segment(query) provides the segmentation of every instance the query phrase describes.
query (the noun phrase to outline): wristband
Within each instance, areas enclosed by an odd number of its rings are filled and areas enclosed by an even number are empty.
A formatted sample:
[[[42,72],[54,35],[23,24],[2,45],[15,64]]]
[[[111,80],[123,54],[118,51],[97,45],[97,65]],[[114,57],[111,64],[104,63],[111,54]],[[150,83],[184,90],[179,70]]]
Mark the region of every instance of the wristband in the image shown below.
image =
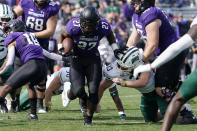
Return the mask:
[[[118,45],[116,44],[118,43],[113,43],[112,42],[111,47],[114,52],[116,49],[119,49]]]
[[[125,81],[125,85],[127,88],[128,84],[128,81]]]

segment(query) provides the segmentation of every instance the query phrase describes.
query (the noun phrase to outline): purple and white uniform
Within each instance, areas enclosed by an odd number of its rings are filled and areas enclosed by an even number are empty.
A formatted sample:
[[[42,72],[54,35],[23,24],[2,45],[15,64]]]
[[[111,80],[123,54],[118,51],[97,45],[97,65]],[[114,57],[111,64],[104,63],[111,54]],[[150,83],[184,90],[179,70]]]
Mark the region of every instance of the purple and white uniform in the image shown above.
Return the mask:
[[[43,51],[42,47],[39,44],[37,40],[34,35],[30,33],[18,32],[14,32],[7,36],[4,42],[4,44],[6,47],[13,42],[16,41],[16,55],[18,55],[23,63],[25,63],[29,60],[34,58],[36,59],[40,59],[45,60],[45,59],[42,53]]]
[[[37,8],[33,0],[21,0],[20,3],[19,3],[22,8],[24,12],[22,16],[22,20],[26,23],[28,33],[29,32],[38,32],[42,31],[46,29],[46,23],[49,17],[56,15],[58,13],[59,9],[60,8],[58,4],[52,1],[46,6],[43,8],[39,10]],[[49,38],[41,38],[43,39],[38,39],[39,42],[44,49],[47,49],[48,45]]]
[[[156,55],[158,55],[164,51],[167,47],[178,39],[175,31],[168,20],[168,19],[164,12],[160,9],[155,7],[151,7],[144,11],[140,16],[136,14],[133,15],[133,23],[137,31],[142,37],[146,39],[147,35],[146,31],[145,30],[146,25],[147,25],[157,19],[161,20],[161,27],[159,29],[159,41],[158,48],[155,52]]]
[[[111,28],[109,23],[104,19],[102,17],[99,23],[97,31],[96,30],[93,34],[87,35],[85,35],[82,31],[80,27],[79,20],[78,16],[77,18],[74,18],[69,21],[66,26],[66,31],[72,38],[74,42],[74,53],[77,55],[84,56],[95,55],[99,56],[99,53],[98,48],[99,42],[103,37],[108,35],[111,31]]]
[[[14,42],[16,42],[15,49],[15,55],[19,57],[23,64],[12,74],[6,82],[6,84],[10,86],[14,89],[18,88],[28,83],[32,88],[34,85],[38,85],[41,82],[45,80],[47,75],[47,67],[44,56],[43,55],[43,50],[36,38],[34,34],[32,33],[26,32],[28,33],[22,32],[13,32],[7,36],[4,42],[4,44],[7,48],[8,46],[8,45]]]

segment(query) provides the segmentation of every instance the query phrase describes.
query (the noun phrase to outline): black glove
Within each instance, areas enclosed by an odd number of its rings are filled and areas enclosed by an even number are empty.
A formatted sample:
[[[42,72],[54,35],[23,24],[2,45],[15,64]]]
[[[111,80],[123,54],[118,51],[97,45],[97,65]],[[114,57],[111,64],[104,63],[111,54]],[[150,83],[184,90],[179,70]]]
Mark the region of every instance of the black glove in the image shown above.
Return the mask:
[[[58,50],[58,54],[62,55],[63,57],[67,57],[72,55],[74,53],[72,52],[65,53],[64,50],[64,48],[63,47]]]
[[[114,54],[117,59],[120,59],[126,52],[128,48],[129,47],[124,47],[126,48],[118,49],[114,50]]]

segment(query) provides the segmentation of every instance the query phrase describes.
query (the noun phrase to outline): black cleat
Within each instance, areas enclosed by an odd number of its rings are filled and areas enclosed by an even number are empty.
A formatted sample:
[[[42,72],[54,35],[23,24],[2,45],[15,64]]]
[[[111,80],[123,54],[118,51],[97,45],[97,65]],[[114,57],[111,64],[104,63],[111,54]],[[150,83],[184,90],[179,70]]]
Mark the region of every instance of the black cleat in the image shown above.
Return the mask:
[[[181,117],[182,115],[182,120],[176,124],[197,124],[197,119],[192,112],[193,111],[189,111],[185,109],[184,110],[180,112]]]
[[[15,100],[13,101],[11,101],[11,111],[15,113],[15,112],[19,112],[19,102]]]
[[[1,99],[0,102],[0,107],[1,113],[8,113],[8,109],[6,105],[7,103],[6,99]]]
[[[84,116],[84,126],[92,126],[93,125],[92,122],[92,116],[88,116],[87,114],[85,115]]]
[[[28,118],[26,119],[29,120],[38,120],[38,116],[33,114],[30,114]]]

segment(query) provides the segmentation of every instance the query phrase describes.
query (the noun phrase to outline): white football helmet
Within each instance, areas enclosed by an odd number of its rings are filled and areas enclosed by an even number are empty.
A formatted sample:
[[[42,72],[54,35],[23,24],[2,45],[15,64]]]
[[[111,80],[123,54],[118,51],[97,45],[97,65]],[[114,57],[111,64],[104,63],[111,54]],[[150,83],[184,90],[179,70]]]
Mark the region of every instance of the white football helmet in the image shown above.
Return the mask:
[[[137,67],[138,66],[144,63],[142,60],[142,51],[143,53],[142,49],[138,49],[138,48],[133,46],[128,48],[127,47],[126,53],[123,55],[121,57],[118,61],[117,59],[117,62],[119,66],[128,69],[126,70],[124,71],[130,71]]]
[[[0,4],[0,29],[2,29],[3,30],[5,26],[5,24],[14,18],[14,14],[12,8],[9,6],[5,4]]]

